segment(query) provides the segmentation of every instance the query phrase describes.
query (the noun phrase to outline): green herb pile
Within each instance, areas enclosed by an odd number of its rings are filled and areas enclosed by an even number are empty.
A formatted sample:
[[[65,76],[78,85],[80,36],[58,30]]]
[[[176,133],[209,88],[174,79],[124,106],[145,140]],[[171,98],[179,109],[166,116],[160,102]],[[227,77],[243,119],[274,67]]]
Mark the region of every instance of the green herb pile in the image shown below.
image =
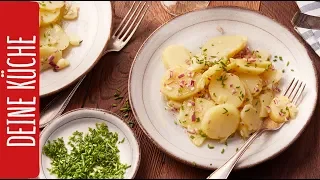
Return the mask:
[[[62,137],[52,142],[49,141],[43,148],[43,153],[51,159],[52,168],[48,168],[51,174],[55,174],[58,178],[69,179],[123,179],[126,169],[130,167],[126,164],[120,163],[119,150],[117,146],[118,140],[118,134],[116,133],[109,132],[107,125],[103,123],[101,124],[96,123],[96,129],[89,128],[89,133],[84,135],[82,132],[75,131],[69,139],[68,143],[72,148],[69,154]],[[122,141],[118,143],[124,142]]]

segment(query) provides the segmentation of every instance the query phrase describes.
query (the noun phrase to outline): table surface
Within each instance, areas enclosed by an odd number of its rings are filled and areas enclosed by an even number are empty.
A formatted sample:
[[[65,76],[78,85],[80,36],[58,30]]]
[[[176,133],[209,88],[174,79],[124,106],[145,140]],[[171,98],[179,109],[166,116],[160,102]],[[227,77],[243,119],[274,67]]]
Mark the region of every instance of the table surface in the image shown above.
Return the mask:
[[[162,8],[159,1],[153,1],[145,18],[130,42],[119,52],[114,52],[106,54],[87,76],[75,94],[65,111],[69,111],[78,108],[99,108],[109,110],[123,116],[119,110],[128,96],[127,84],[130,67],[135,55],[139,48],[148,36],[158,27],[173,18],[173,17]],[[319,98],[316,110],[310,123],[298,139],[286,150],[278,156],[254,167],[247,169],[232,172],[230,178],[320,178],[320,119],[319,102]],[[140,168],[135,178],[206,178],[212,171],[199,169],[182,163],[172,158],[157,148],[148,138],[139,127],[137,123],[134,124],[133,130],[137,137],[141,147],[142,154]],[[211,1],[208,8],[216,6],[234,6],[241,7],[257,11],[275,20],[289,28],[303,44],[307,47],[309,55],[314,62],[316,66],[318,74],[320,69],[320,59],[304,41],[294,31],[290,21],[294,14],[298,9],[297,5],[292,1],[284,1],[280,2],[272,1]],[[112,4],[114,15],[114,27],[117,27],[131,6],[132,2],[119,1]],[[121,102],[114,100],[114,93],[117,89],[121,89],[121,95],[125,97]],[[41,109],[56,96],[54,95],[41,99]],[[137,122],[131,112],[128,117],[124,119],[126,122]],[[116,108],[111,105],[115,103],[119,104]]]

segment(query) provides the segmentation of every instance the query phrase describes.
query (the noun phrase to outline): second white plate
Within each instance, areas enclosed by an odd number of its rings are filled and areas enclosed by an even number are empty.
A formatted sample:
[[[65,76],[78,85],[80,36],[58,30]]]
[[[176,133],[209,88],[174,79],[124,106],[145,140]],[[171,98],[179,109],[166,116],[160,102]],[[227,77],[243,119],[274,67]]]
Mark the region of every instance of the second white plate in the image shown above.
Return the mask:
[[[73,83],[83,75],[89,72],[89,71],[98,61],[110,37],[112,25],[112,9],[110,1],[74,1],[69,3],[76,4],[79,8],[79,16],[76,20],[63,22],[63,27],[67,34],[76,34],[83,40],[80,46],[71,48],[68,53],[66,49],[63,53],[63,58],[70,60],[70,66],[57,72],[50,69],[40,73],[40,96],[43,97],[59,91]]]
[[[316,71],[310,59],[306,50],[300,42],[285,28],[271,19],[267,17],[252,11],[235,8],[214,8],[192,12],[178,17],[164,25],[152,34],[145,42],[137,54],[131,69],[129,83],[129,95],[132,108],[135,116],[145,133],[160,149],[179,160],[186,163],[195,165],[202,168],[211,169],[217,168],[226,162],[244,142],[238,136],[228,140],[228,146],[213,141],[209,141],[201,147],[197,147],[193,145],[184,131],[181,127],[175,125],[174,121],[175,117],[169,112],[165,110],[165,103],[160,93],[160,82],[165,70],[161,60],[162,51],[169,45],[176,44],[181,44],[193,52],[197,52],[202,45],[208,40],[213,37],[221,35],[216,29],[218,25],[223,28],[226,35],[232,35],[237,34],[247,36],[249,45],[252,49],[256,49],[260,48],[268,51],[273,55],[282,56],[284,61],[279,61],[275,63],[277,69],[285,69],[282,88],[287,87],[289,82],[295,77],[306,82],[307,86],[303,98],[303,100],[299,106],[299,112],[297,118],[286,125],[277,132],[266,133],[256,139],[241,159],[235,168],[243,168],[252,166],[262,162],[275,156],[287,148],[302,132],[308,123],[314,111],[317,99],[317,85]],[[207,143],[214,144],[215,148],[210,150],[207,146]],[[286,67],[287,61],[290,61],[290,65]]]

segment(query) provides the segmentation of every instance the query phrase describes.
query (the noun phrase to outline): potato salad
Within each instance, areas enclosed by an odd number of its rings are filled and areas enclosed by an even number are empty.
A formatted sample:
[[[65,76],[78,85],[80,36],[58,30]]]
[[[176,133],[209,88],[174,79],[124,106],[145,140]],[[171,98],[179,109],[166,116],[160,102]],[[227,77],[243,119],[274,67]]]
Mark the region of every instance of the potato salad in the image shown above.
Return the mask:
[[[77,19],[79,10],[77,6],[69,4],[64,1],[38,1],[39,7],[39,16],[40,38],[40,57],[41,63],[40,70],[43,71],[51,68],[55,71],[61,70],[66,67],[70,64],[68,60],[63,58],[63,51],[67,49],[70,45],[75,46],[79,46],[83,41],[76,35],[67,35],[67,34],[62,27],[62,21],[67,20],[73,20]]]
[[[262,123],[265,118],[269,118],[278,124],[287,121],[291,118],[295,118],[297,110],[287,97],[279,95],[280,90],[278,86],[283,72],[275,69],[270,59],[272,54],[262,49],[252,50],[247,47],[248,38],[240,35],[234,35],[232,36],[221,36],[215,37],[206,42],[200,49],[199,53],[194,54],[181,45],[172,45],[167,47],[162,54],[162,61],[167,70],[161,80],[161,92],[166,99],[167,109],[176,113],[177,117],[175,123],[180,125],[185,128],[190,140],[197,146],[202,145],[205,139],[208,138],[224,142],[230,137],[238,132],[243,138],[247,138],[261,127]]]

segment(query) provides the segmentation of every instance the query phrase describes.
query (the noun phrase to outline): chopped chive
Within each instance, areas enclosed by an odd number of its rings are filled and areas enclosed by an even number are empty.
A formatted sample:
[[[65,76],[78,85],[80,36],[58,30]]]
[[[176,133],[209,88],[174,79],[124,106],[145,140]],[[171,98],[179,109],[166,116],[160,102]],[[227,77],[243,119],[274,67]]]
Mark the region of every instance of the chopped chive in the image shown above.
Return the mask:
[[[131,128],[133,128],[135,124],[133,123],[135,122],[129,121],[128,124]]]
[[[221,153],[222,155],[225,151],[225,149],[222,149]]]
[[[209,150],[210,149],[214,149],[214,146],[209,144],[208,145]]]
[[[116,107],[118,105],[116,104],[112,104],[113,107]]]
[[[286,65],[287,66],[289,66],[290,62],[289,60]]]

